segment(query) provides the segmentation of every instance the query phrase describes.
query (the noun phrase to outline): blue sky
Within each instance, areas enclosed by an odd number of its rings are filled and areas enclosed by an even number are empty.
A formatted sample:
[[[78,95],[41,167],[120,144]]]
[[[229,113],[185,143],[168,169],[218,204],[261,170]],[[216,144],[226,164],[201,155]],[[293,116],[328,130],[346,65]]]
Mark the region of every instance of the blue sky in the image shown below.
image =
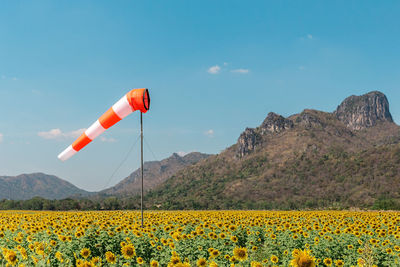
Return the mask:
[[[353,94],[358,95],[374,90],[380,90],[387,95],[394,120],[400,122],[400,34],[400,2],[394,1],[137,1],[5,1],[0,6],[0,175],[17,175],[22,173],[41,172],[56,175],[86,190],[100,190],[119,181],[139,166],[139,148],[138,143],[126,161],[110,181],[111,176],[139,135],[139,113],[134,113],[111,128],[68,161],[60,162],[56,156],[74,140],[77,131],[89,126],[131,88],[149,87],[152,102],[150,111],[144,115],[145,131],[145,160],[160,160],[175,152],[198,151],[208,153],[218,153],[235,142],[245,127],[257,127],[271,110],[287,117],[308,107],[331,112],[346,97]]]

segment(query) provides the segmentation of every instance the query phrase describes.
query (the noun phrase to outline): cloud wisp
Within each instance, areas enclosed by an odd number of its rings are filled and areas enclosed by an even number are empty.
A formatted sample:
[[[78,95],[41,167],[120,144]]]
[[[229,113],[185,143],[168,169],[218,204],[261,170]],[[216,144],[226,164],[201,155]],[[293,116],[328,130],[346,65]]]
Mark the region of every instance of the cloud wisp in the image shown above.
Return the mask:
[[[230,71],[233,73],[246,74],[247,74],[251,71],[249,69],[245,69],[241,68],[240,69],[235,69]]]
[[[106,142],[113,143],[117,141],[117,140],[113,138],[109,138],[102,136],[101,135],[100,139],[102,142]]]
[[[4,139],[3,140],[3,135],[4,134],[0,133],[0,143],[2,143]]]
[[[80,136],[86,129],[84,128],[68,132],[63,132],[58,128],[54,129],[52,129],[48,131],[38,132],[38,136],[45,139],[50,139],[61,140],[71,138],[76,138]]]
[[[221,73],[221,71],[226,70],[232,73],[244,74],[248,74],[250,71],[250,70],[246,68],[242,68],[234,69],[229,70],[229,66],[230,64],[226,62],[225,61],[222,65],[222,67],[219,65],[218,64],[209,68],[208,68],[207,72],[210,74],[215,75]]]
[[[221,68],[219,65],[217,65],[210,67],[207,71],[208,73],[213,74],[218,74],[220,72]]]
[[[211,138],[214,137],[214,130],[212,129],[210,129],[204,132],[204,133],[206,136]]]
[[[0,76],[1,80],[9,80],[16,81],[19,79],[16,77],[7,77],[7,76],[3,74],[3,75]]]
[[[304,41],[307,40],[315,40],[319,39],[317,38],[313,35],[309,33],[300,37],[300,40]]]

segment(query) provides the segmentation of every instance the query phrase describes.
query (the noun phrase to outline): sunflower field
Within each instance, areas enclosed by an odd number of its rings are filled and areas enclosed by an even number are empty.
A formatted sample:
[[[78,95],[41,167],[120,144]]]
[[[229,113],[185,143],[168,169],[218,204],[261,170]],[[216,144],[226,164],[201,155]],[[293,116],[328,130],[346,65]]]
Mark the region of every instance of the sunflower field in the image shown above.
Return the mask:
[[[0,266],[252,266],[300,266],[304,267],[319,266],[400,266],[400,212],[306,211],[145,211],[144,228],[141,227],[140,211],[52,212],[11,211],[0,211]]]

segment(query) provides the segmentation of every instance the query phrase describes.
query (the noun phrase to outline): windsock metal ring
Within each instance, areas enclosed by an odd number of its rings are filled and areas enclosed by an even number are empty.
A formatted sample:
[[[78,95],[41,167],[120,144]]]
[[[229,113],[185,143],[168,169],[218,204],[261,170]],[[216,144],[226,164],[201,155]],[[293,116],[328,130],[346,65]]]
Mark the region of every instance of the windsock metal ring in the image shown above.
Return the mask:
[[[129,92],[124,96],[109,109],[95,122],[78,138],[68,147],[62,152],[58,156],[59,159],[63,161],[67,160],[92,141],[98,136],[106,130],[131,113],[137,110],[141,111],[142,113],[146,113],[150,107],[150,98],[148,90],[149,89],[143,88],[139,89],[134,89]]]

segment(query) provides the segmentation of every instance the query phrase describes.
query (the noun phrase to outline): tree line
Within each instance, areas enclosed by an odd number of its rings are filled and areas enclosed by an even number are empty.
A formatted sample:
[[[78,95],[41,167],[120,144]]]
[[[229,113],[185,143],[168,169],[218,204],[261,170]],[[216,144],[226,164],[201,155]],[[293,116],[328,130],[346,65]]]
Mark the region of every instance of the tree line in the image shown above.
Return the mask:
[[[4,199],[0,200],[0,210],[42,210],[57,211],[80,210],[84,211],[91,210],[135,210],[140,209],[140,197],[136,196],[127,198],[121,198],[113,196],[105,196],[92,199],[84,198],[75,199],[69,198],[58,200],[51,200],[38,197],[27,200],[14,200]],[[251,210],[322,210],[326,209],[341,210],[346,210],[352,208],[339,202],[330,203],[321,201],[300,203],[295,203],[289,200],[285,202],[280,203],[264,201],[257,202],[249,201],[229,201],[222,199],[213,205],[206,203],[199,202],[193,199],[188,201],[179,201],[177,197],[163,202],[163,205],[153,205],[145,202],[145,209],[158,210],[156,209],[169,210],[207,210],[211,209],[216,210],[220,209],[227,210],[238,210],[242,209]],[[400,210],[400,200],[384,197],[377,198],[371,207],[358,207],[363,209],[382,210]]]
[[[0,210],[44,210],[57,211],[80,210],[111,210],[134,209],[140,209],[140,200],[137,198],[126,198],[122,199],[115,197],[108,197],[96,199],[75,199],[69,198],[58,200],[52,200],[46,199],[39,197],[35,197],[28,200],[14,200],[4,199],[0,200]]]

